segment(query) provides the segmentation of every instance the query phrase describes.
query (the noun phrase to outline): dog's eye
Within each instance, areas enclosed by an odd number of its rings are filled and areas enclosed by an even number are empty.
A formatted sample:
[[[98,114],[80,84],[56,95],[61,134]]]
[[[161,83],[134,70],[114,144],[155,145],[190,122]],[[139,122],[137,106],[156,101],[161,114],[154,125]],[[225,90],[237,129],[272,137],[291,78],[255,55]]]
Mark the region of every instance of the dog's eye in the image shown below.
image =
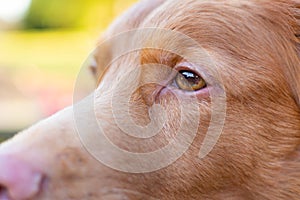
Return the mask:
[[[175,78],[175,82],[178,88],[182,90],[191,91],[196,91],[202,89],[206,87],[206,83],[204,79],[202,77],[191,71],[183,70],[185,71],[179,71],[177,74]]]

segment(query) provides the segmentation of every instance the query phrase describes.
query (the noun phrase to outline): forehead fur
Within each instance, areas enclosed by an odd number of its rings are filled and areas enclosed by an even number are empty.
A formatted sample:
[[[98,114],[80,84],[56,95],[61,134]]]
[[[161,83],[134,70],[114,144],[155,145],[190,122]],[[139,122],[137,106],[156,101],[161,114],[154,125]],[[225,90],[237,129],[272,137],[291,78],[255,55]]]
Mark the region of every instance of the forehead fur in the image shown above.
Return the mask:
[[[156,27],[179,31],[197,40],[201,45],[220,48],[229,51],[233,51],[237,54],[249,54],[250,50],[258,51],[257,46],[262,46],[272,52],[277,51],[270,46],[275,46],[274,42],[285,42],[290,43],[295,37],[295,31],[291,25],[294,21],[294,17],[290,15],[287,4],[270,1],[220,1],[190,0],[186,1],[174,0],[166,3],[150,14],[140,26],[139,28],[148,27]],[[242,46],[245,48],[240,48]]]
[[[147,17],[140,27],[155,27],[164,28],[181,32],[198,41],[201,46],[219,56],[220,60],[224,60],[232,70],[247,70],[254,71],[259,76],[257,72],[264,71],[263,76],[267,77],[278,76],[285,80],[287,86],[298,104],[300,103],[300,70],[298,52],[299,37],[300,1],[289,1],[253,0],[255,1],[241,0],[237,1],[219,0],[212,1],[204,0],[191,0],[185,1],[173,0],[167,2],[158,8]]]
[[[261,73],[261,78],[276,76],[280,84],[286,85],[289,89],[297,103],[300,104],[300,70],[298,52],[297,48],[299,41],[297,37],[299,35],[300,1],[270,0],[255,0],[251,1],[245,0],[188,0],[184,1],[178,0],[158,0],[152,1],[148,0],[144,0],[128,11],[112,25],[106,33],[105,36],[114,35],[129,30],[147,27],[155,27],[178,31],[196,40],[201,46],[210,52],[224,65],[226,64],[227,72],[223,72],[225,76],[233,78],[232,73],[239,70],[243,74],[252,74],[253,78],[257,79]],[[107,48],[104,52],[111,52],[113,48]],[[218,71],[225,70],[224,67]]]

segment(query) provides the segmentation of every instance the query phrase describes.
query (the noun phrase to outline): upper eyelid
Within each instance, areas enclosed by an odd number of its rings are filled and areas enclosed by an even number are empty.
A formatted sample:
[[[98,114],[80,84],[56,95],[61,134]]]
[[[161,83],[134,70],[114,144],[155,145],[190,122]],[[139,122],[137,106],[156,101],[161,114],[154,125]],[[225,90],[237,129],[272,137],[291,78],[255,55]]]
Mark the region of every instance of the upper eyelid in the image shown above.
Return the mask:
[[[204,80],[206,76],[206,74],[204,72],[195,65],[185,61],[186,62],[181,62],[175,65],[174,70],[180,71],[183,70],[188,70],[192,71],[203,78]]]

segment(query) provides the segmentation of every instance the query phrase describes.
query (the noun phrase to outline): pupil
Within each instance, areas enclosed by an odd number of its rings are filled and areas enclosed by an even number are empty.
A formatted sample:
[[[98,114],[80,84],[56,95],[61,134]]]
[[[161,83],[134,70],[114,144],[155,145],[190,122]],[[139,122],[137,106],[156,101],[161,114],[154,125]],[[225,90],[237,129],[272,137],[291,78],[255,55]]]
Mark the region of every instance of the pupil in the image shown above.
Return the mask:
[[[185,71],[181,72],[181,73],[188,82],[192,84],[198,84],[200,80],[200,77],[199,76],[194,74],[194,73],[186,71]]]

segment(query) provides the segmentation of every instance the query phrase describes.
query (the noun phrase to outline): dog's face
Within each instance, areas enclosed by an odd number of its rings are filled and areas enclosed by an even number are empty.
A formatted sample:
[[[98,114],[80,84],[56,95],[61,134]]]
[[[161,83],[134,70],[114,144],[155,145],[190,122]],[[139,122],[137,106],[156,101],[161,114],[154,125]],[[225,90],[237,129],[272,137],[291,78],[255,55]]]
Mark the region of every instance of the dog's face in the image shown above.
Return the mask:
[[[92,69],[99,84],[94,93],[72,107],[66,109],[28,129],[0,146],[0,199],[216,199],[298,199],[300,195],[300,151],[300,70],[298,52],[298,7],[300,3],[288,1],[180,1],[146,0],[137,4],[114,23],[103,36],[99,46],[94,53]]]

